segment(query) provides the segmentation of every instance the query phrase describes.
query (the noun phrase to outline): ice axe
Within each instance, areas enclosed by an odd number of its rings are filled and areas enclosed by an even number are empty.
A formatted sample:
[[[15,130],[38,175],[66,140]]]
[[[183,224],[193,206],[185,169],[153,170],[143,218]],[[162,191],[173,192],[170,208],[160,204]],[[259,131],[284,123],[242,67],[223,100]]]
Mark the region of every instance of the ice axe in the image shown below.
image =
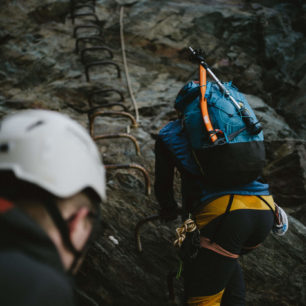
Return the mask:
[[[216,82],[220,89],[224,94],[226,98],[230,99],[230,100],[234,105],[239,113],[240,113],[248,131],[253,135],[257,135],[258,134],[262,131],[262,127],[260,123],[257,121],[256,123],[254,120],[249,114],[248,110],[243,106],[239,104],[225,87],[211,70],[207,63],[205,61],[205,55],[203,51],[201,50],[195,50],[191,47],[189,47],[189,49],[192,54],[194,58],[198,60],[200,64],[209,74],[214,80]],[[212,130],[208,129],[204,117],[204,122],[206,127],[209,134],[212,135]],[[214,143],[215,140],[211,138]]]

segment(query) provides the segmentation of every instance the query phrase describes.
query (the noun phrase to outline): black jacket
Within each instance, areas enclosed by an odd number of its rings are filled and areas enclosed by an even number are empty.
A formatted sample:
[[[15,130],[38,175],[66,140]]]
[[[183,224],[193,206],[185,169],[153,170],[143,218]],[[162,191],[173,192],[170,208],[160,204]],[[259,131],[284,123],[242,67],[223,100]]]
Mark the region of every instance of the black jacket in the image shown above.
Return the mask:
[[[212,200],[227,194],[250,195],[269,195],[269,186],[257,180],[245,185],[225,188],[224,187],[211,185],[204,178],[193,156],[186,133],[184,131],[181,120],[176,120],[170,122],[160,130],[155,146],[155,195],[161,207],[167,209],[176,207],[176,202],[174,198],[173,186],[174,176],[174,167],[179,170],[181,177],[181,189],[183,209],[189,212],[193,212],[197,209],[208,203]]]
[[[0,306],[68,306],[75,305],[74,301],[72,285],[64,270],[60,257],[55,246],[43,230],[32,219],[22,212],[16,207],[8,207],[7,203],[0,198]]]

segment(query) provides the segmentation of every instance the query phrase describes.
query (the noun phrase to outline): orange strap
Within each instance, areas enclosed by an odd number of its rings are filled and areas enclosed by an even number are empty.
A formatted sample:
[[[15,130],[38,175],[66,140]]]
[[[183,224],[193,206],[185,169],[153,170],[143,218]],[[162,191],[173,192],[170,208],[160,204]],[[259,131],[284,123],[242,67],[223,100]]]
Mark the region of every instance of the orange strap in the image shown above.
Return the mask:
[[[199,76],[200,86],[201,96],[200,103],[201,111],[204,123],[207,131],[209,135],[212,142],[215,142],[217,139],[217,137],[211,123],[209,116],[207,104],[207,99],[205,98],[206,86],[206,69],[201,65],[199,65]]]
[[[200,238],[200,246],[204,248],[209,249],[212,251],[224,256],[227,257],[235,259],[239,258],[239,254],[235,254],[228,251],[223,248],[219,245],[215,243],[210,241],[210,239],[202,236]]]

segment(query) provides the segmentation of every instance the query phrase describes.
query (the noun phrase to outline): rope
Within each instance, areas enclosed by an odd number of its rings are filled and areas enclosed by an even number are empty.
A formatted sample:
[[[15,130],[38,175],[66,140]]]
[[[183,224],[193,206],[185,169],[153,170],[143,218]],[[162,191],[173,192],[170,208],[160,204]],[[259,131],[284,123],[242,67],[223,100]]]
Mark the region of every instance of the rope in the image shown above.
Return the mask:
[[[120,11],[120,35],[122,54],[123,60],[128,89],[130,95],[135,111],[135,118],[138,123],[139,121],[139,115],[137,103],[134,96],[131,86],[127,63],[125,49],[124,34],[123,30],[124,30],[123,22],[124,8],[125,7],[121,6]]]
[[[193,219],[187,219],[182,226],[176,229],[176,233],[178,238],[174,242],[174,246],[182,247],[181,246],[186,237],[186,233],[195,231],[197,228],[197,226]]]

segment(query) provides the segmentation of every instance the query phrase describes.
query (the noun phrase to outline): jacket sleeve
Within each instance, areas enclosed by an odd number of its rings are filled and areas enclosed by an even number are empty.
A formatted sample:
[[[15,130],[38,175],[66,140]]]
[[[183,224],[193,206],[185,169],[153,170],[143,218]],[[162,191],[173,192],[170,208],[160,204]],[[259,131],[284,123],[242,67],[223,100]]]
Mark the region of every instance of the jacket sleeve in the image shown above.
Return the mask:
[[[155,144],[155,182],[154,187],[155,191],[155,195],[159,204],[161,209],[165,209],[175,207],[177,207],[177,204],[174,198],[173,185],[174,174],[175,162],[174,158],[171,153],[165,146],[161,139],[159,137]]]

